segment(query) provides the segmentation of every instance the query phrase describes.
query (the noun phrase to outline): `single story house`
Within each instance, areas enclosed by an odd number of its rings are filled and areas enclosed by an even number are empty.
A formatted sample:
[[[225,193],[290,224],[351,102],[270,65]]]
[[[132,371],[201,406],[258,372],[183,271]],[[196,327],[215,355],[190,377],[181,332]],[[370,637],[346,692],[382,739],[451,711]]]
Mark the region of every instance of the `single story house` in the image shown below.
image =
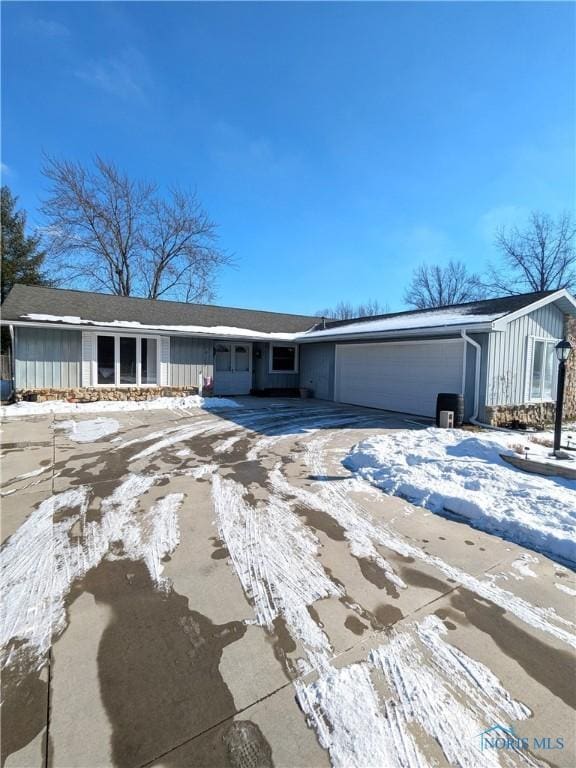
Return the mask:
[[[17,398],[140,399],[156,396],[210,389],[214,395],[240,395],[252,392],[286,392],[308,387],[316,398],[432,417],[438,392],[463,393],[466,417],[490,423],[549,420],[553,417],[557,366],[554,345],[566,335],[576,343],[576,300],[565,290],[509,296],[426,310],[401,312],[337,322],[316,317],[116,296],[81,291],[15,285],[2,306],[2,324],[11,328],[14,387]],[[570,363],[566,401],[567,414],[576,416],[576,353]]]

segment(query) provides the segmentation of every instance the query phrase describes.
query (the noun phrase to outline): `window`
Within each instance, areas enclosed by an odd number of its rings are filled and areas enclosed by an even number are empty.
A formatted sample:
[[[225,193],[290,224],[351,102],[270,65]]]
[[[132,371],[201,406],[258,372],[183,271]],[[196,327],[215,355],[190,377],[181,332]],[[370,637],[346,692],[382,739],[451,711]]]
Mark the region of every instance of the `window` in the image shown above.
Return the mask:
[[[249,372],[249,347],[242,345],[235,345],[235,358],[234,367],[236,372]]]
[[[548,341],[533,339],[532,362],[532,366],[530,386],[530,399],[548,401],[553,399],[553,391],[555,364],[556,359],[555,354],[555,341]]]
[[[270,372],[297,373],[297,363],[296,346],[290,346],[272,345],[271,348]]]
[[[158,352],[158,346],[157,339],[153,338],[143,338],[141,341],[141,384],[158,384],[157,372]]]
[[[97,336],[96,353],[96,384],[105,386],[154,385],[159,383],[158,378],[159,363],[158,359],[159,347],[159,340],[155,337],[146,337],[124,336],[108,334]]]
[[[132,337],[120,337],[120,384],[137,384],[136,369],[137,364],[136,355],[136,338]]]
[[[225,344],[216,344],[214,348],[214,366],[216,371],[231,371],[231,353],[230,346]]]
[[[113,385],[115,382],[115,336],[98,336],[97,343],[97,383],[101,385]]]

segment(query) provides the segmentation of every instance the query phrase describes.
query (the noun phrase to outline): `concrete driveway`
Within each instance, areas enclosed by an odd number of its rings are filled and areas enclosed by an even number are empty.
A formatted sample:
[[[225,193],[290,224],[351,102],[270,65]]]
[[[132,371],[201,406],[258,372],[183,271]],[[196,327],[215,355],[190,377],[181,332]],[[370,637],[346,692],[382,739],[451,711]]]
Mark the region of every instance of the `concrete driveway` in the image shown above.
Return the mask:
[[[229,766],[233,768],[280,766],[484,766],[549,765],[573,768],[575,712],[574,598],[555,584],[574,589],[575,575],[544,557],[386,495],[353,478],[340,462],[353,444],[378,431],[420,426],[408,417],[317,402],[241,399],[244,408],[217,412],[165,411],[73,416],[74,422],[114,418],[120,427],[91,442],[78,442],[65,416],[8,421],[2,426],[3,460],[2,537],[4,545],[2,761],[5,766],[127,766]]]

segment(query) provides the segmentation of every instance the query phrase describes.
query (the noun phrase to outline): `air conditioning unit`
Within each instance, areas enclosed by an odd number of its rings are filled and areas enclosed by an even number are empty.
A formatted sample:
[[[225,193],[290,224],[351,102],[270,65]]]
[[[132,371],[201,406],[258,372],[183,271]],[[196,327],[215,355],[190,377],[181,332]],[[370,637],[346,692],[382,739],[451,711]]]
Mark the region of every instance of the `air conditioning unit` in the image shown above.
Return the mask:
[[[442,410],[439,414],[439,428],[454,428],[454,411]]]

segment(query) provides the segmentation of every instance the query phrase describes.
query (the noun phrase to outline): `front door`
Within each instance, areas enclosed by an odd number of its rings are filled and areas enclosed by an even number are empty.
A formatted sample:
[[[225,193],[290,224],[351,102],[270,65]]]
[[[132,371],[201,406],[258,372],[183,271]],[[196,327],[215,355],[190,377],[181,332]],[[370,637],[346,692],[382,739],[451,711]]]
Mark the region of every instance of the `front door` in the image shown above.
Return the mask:
[[[252,386],[252,343],[245,343],[217,342],[214,346],[214,394],[221,395],[240,395],[249,394]]]

